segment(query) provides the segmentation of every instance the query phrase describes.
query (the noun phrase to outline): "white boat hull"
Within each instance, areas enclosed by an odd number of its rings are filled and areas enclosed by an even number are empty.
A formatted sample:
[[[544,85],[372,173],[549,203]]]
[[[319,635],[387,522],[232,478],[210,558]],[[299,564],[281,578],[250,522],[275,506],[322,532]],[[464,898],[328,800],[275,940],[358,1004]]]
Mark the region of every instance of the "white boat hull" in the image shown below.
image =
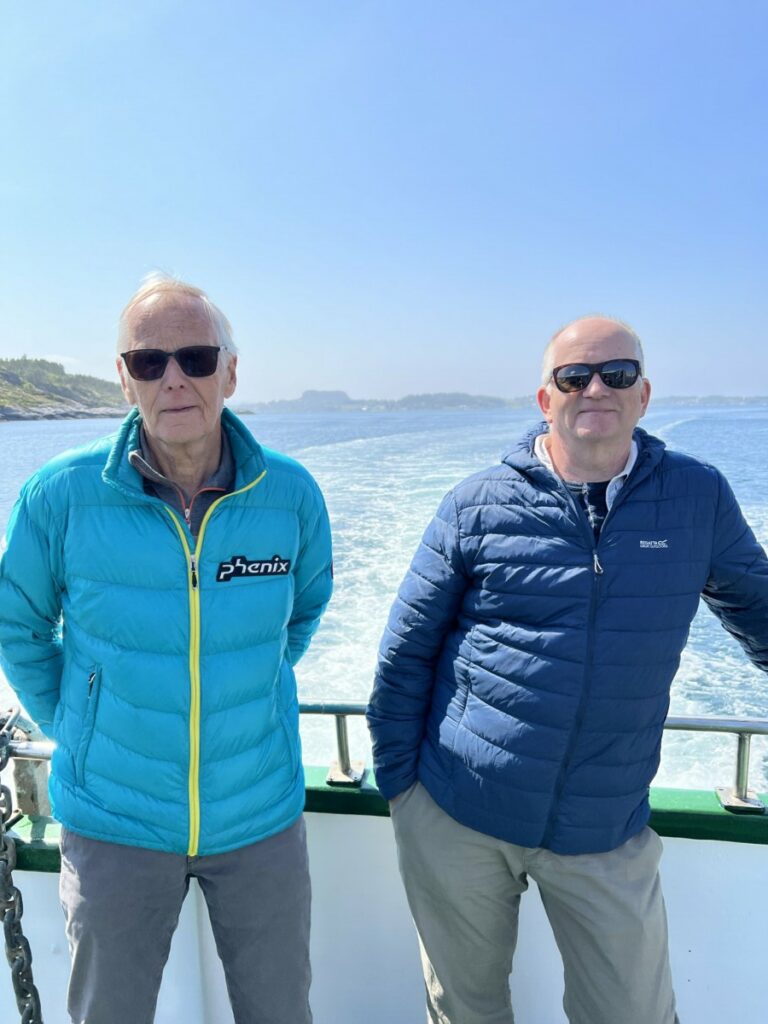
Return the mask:
[[[398,876],[390,820],[360,815],[307,813],[313,887],[313,984],[311,998],[316,1024],[421,1024],[425,1016],[417,943]],[[766,847],[744,843],[666,838],[662,875],[670,922],[672,964],[682,1024],[720,1024],[728,1018],[743,1024],[766,1024],[765,995],[760,982],[765,962],[768,900]],[[193,884],[175,936],[160,995],[155,1024],[228,1024],[232,1019],[201,893]],[[520,933],[512,985],[517,1024],[564,1024],[561,963],[534,885],[522,901]],[[15,877],[24,897],[24,928],[33,948],[35,981],[40,991],[46,1024],[69,1024],[65,1008],[68,957],[57,893],[58,875],[17,870]],[[0,1020],[11,1023],[17,1016],[8,972],[0,967]]]

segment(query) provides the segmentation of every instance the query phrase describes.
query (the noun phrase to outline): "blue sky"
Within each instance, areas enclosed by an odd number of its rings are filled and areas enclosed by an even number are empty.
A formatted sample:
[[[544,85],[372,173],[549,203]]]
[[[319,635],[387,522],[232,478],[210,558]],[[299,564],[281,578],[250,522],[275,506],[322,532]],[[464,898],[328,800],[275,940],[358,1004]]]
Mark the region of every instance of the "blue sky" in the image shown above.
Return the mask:
[[[557,325],[584,312],[603,311],[629,320],[645,340],[649,374],[658,394],[768,394],[764,360],[768,165],[768,5],[763,0],[607,2],[551,0],[323,0],[213,3],[196,0],[81,0],[71,5],[45,0],[0,8],[0,355],[57,356],[73,370],[112,377],[116,317],[144,274],[159,267],[204,287],[232,320],[241,350],[239,399],[291,398],[306,388],[342,388],[355,397],[397,397],[411,392],[453,390],[513,396],[534,391],[542,347]]]

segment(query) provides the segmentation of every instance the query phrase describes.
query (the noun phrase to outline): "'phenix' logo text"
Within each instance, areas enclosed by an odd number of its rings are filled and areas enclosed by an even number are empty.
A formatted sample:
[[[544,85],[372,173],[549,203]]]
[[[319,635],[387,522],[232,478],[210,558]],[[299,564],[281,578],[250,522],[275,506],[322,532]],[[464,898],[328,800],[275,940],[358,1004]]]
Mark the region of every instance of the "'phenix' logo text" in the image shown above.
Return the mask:
[[[290,572],[290,560],[281,558],[277,553],[271,560],[256,560],[250,561],[243,555],[233,555],[230,560],[219,564],[216,578],[216,582],[226,582],[236,577],[286,575]]]

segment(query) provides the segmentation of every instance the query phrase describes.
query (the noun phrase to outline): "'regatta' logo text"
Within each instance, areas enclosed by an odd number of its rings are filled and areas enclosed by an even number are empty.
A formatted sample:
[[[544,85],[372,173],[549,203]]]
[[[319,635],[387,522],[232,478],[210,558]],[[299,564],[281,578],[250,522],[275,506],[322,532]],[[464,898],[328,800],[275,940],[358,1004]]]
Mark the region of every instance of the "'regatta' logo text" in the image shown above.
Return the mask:
[[[254,560],[250,561],[243,555],[233,555],[230,560],[219,564],[216,578],[216,582],[226,582],[234,578],[243,577],[286,575],[290,572],[291,560],[282,558],[276,554],[269,560]]]

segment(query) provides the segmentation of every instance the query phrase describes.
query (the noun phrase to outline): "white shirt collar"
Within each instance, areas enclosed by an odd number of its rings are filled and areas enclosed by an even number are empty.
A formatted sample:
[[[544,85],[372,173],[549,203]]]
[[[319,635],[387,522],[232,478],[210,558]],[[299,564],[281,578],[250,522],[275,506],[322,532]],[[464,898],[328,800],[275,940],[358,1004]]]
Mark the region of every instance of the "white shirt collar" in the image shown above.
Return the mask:
[[[638,456],[638,447],[636,441],[632,439],[628,458],[623,469],[609,481],[606,491],[606,504],[609,509],[633,468]],[[550,436],[546,433],[542,433],[536,436],[534,444],[534,454],[539,460],[554,476],[558,477],[551,460],[546,439]]]

